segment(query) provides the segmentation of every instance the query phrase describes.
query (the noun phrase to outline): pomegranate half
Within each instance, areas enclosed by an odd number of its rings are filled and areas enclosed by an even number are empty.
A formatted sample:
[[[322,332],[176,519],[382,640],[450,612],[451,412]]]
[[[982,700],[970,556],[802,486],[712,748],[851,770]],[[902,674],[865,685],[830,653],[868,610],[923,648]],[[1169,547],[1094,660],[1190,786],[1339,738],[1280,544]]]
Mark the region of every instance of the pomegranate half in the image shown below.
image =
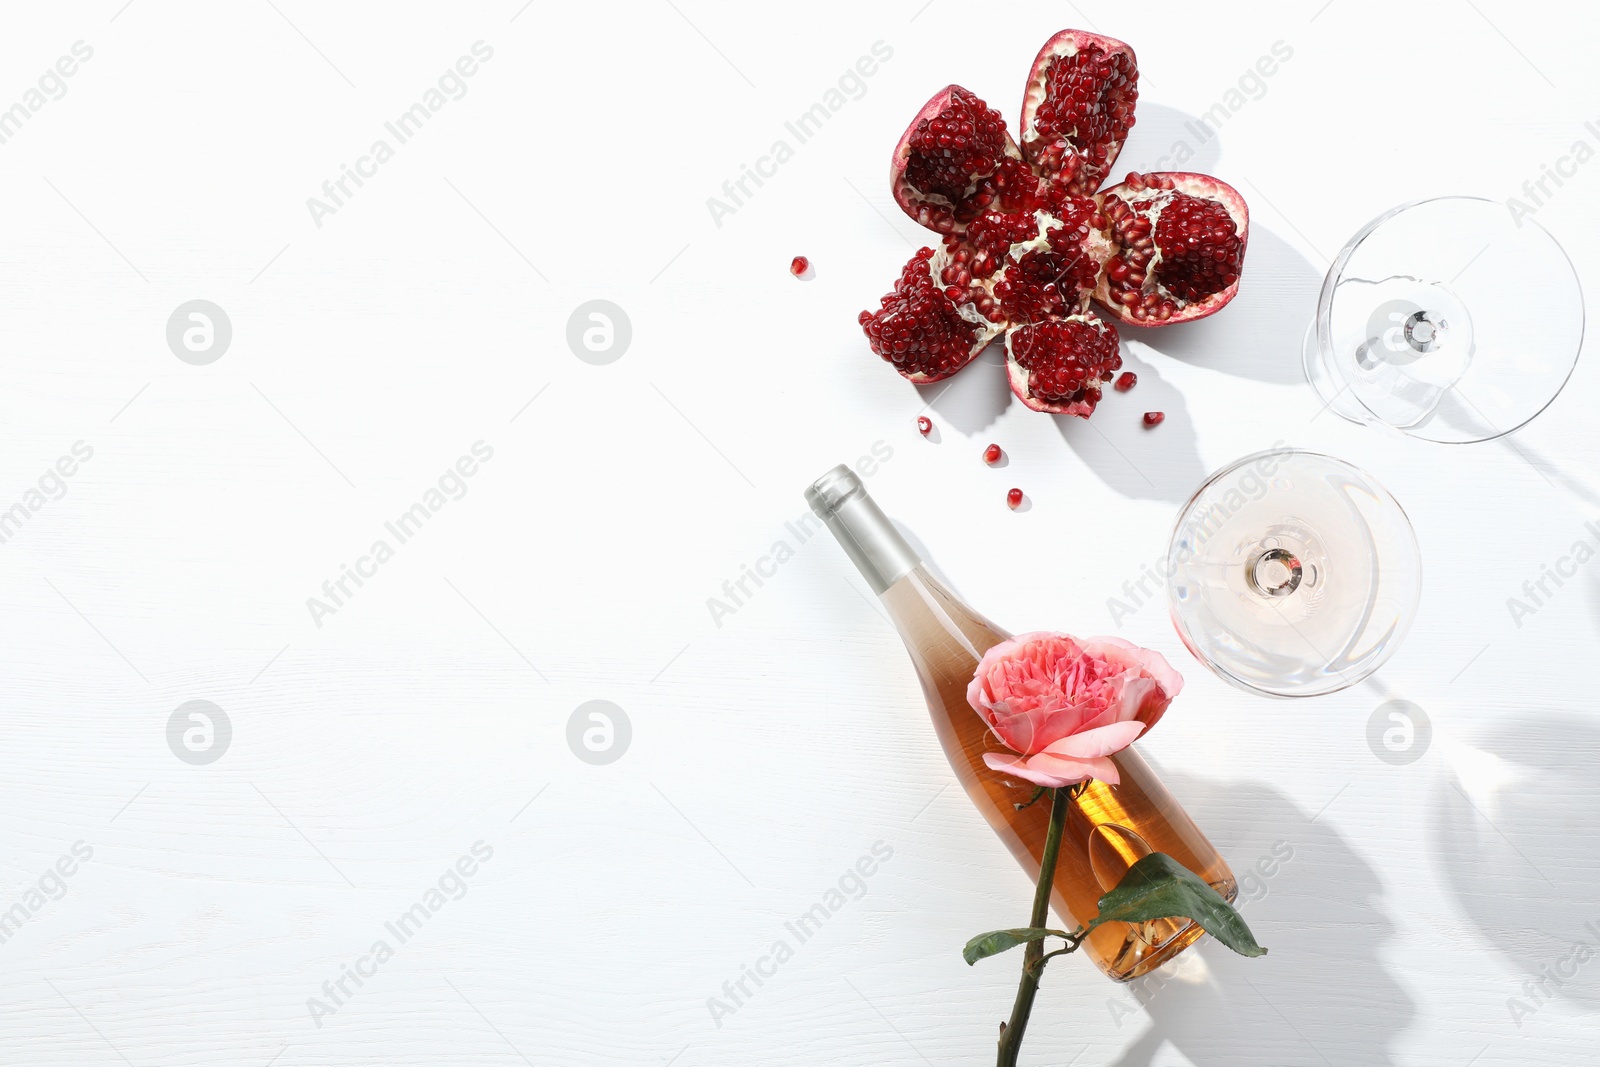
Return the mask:
[[[1111,238],[1118,252],[1105,263],[1094,290],[1094,298],[1125,322],[1144,325],[1191,321],[1211,315],[1231,301],[1237,292],[1248,234],[1248,207],[1234,188],[1210,176],[1183,172],[1128,174],[1126,181],[1100,194]]]

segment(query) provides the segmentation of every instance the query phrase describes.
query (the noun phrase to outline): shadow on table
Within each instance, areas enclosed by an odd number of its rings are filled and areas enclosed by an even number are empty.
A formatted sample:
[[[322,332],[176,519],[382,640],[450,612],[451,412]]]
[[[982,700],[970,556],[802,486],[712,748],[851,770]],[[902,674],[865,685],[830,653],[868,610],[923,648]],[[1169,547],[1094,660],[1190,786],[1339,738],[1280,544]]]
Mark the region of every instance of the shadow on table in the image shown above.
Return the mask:
[[[1125,367],[1137,374],[1138,382],[1127,395],[1108,390],[1092,420],[1055,416],[1060,435],[1103,481],[1126,498],[1186,502],[1210,472],[1199,460],[1194,420],[1185,397],[1141,355],[1148,349],[1199,367],[1274,384],[1298,384],[1308,389],[1301,363],[1301,343],[1314,308],[1319,279],[1309,262],[1275,235],[1253,224],[1245,277],[1238,297],[1218,314],[1197,322],[1157,327],[1137,327],[1119,323]],[[1142,415],[1147,411],[1162,411],[1166,419],[1154,429],[1143,426]]]
[[[1137,384],[1126,395],[1108,388],[1091,420],[1064,415],[1051,416],[1062,438],[1103,482],[1122,496],[1132,499],[1159,500],[1179,505],[1193,495],[1208,473],[1199,457],[1194,422],[1185,399],[1175,386],[1163,379],[1154,366],[1123,345],[1124,368],[1137,374]],[[1143,425],[1144,412],[1161,411],[1165,419],[1154,428]]]
[[[1506,991],[1505,1024],[1514,1029],[1552,1000],[1559,999],[1585,1014],[1600,1012],[1600,791],[1595,788],[1596,767],[1600,765],[1600,729],[1584,717],[1554,713],[1538,713],[1495,725],[1469,743],[1454,744],[1433,800],[1433,845],[1453,892],[1487,941],[1527,978]]]
[[[993,424],[1013,401],[1005,366],[1005,353],[1001,341],[991,343],[975,360],[952,378],[924,385],[914,385],[922,401],[942,420],[967,435],[973,435]]]
[[[1311,389],[1304,373],[1302,348],[1308,326],[1313,322],[1323,274],[1300,253],[1253,217],[1238,296],[1223,309],[1206,319],[1184,324],[1148,328],[1118,325],[1125,341],[1138,341],[1172,358],[1201,367],[1272,384],[1298,385]]]
[[[1220,157],[1221,138],[1218,130],[1201,124],[1198,118],[1186,112],[1142,99],[1136,109],[1137,120],[1107,184],[1123,181],[1129,170],[1149,171],[1158,170],[1215,173]]]
[[[1378,1067],[1392,1063],[1388,1046],[1412,1023],[1415,1005],[1385,967],[1379,953],[1394,927],[1378,904],[1382,888],[1376,875],[1332,826],[1318,822],[1280,793],[1260,782],[1221,782],[1164,774],[1165,781],[1231,864],[1240,884],[1239,907],[1269,955],[1254,960],[1240,957],[1208,938],[1167,967],[1112,994],[1105,1003],[1118,1027],[1139,1034],[1114,1063],[1119,1067],[1148,1067],[1168,1042],[1195,1067],[1279,1067],[1296,1064]]]
[[[1253,210],[1240,292],[1224,311],[1204,320],[1180,326],[1145,328],[1118,325],[1125,341],[1138,341],[1175,359],[1238,376],[1276,384],[1305,384],[1300,351],[1307,326],[1312,320],[1324,270],[1308,261],[1302,254],[1263,225],[1269,206],[1251,202],[1254,190],[1220,164],[1223,135],[1194,115],[1148,102],[1140,102],[1137,121],[1113,178],[1121,181],[1127,169],[1185,171],[1214,175],[1235,185]]]

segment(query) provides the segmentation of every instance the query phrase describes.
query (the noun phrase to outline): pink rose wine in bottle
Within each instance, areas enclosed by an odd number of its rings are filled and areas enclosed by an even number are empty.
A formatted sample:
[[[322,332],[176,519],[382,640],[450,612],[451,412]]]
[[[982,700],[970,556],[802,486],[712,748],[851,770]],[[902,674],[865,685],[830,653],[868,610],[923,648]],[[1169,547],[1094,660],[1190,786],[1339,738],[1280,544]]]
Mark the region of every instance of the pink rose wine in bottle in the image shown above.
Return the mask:
[[[1032,802],[1034,785],[989,769],[982,760],[986,751],[1008,752],[966,700],[966,691],[984,650],[1010,637],[939,584],[871,498],[856,474],[842,464],[814,483],[805,493],[808,501],[881,600],[899,631],[922,683],[935,731],[963,789],[1029,876],[1036,882],[1048,823],[1049,801]],[[1098,915],[1098,898],[1117,885],[1131,864],[1154,851],[1168,853],[1232,901],[1238,889],[1228,865],[1132,747],[1113,757],[1122,780],[1115,787],[1093,780],[1070,805],[1051,900],[1064,929],[1074,930]],[[1135,978],[1171,959],[1204,934],[1201,927],[1184,918],[1135,924],[1106,923],[1083,944],[1083,951],[1109,976],[1121,982]],[[1027,901],[1018,884],[1014,911],[1020,917]],[[1003,910],[983,919],[992,926],[1005,926]]]

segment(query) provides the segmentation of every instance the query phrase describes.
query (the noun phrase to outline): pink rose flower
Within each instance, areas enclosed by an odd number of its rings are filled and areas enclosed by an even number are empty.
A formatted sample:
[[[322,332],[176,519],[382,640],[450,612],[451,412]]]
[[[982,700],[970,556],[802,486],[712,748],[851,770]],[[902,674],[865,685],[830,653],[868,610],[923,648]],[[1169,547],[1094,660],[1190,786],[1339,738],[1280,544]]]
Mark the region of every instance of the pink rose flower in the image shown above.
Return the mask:
[[[1004,745],[1017,754],[985,753],[986,765],[1046,787],[1063,787],[1093,778],[1115,785],[1120,781],[1116,766],[1108,757],[1122,750],[1159,719],[1182,688],[1183,679],[1160,654],[1112,637],[1079,639],[1066,634],[1041,632],[1021,635],[991,647],[981,658],[966,698]]]

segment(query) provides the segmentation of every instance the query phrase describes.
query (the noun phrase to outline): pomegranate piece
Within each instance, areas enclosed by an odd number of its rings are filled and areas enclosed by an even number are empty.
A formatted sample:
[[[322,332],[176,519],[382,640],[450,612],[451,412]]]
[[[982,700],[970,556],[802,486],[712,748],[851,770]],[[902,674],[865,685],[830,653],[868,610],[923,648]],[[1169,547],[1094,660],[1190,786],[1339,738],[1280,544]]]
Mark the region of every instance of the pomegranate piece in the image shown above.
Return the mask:
[[[1127,181],[1102,193],[1104,215],[1117,251],[1107,260],[1093,297],[1125,322],[1144,325],[1191,321],[1213,314],[1236,296],[1248,234],[1248,207],[1236,191],[1214,177],[1180,172],[1127,175]]]
[[[1137,380],[1135,373],[1130,371],[1124,371],[1115,379],[1114,388],[1120,392],[1126,392],[1132,389]]]
[[[1162,423],[1165,418],[1164,412],[1159,411],[1145,412],[1142,420],[1145,427],[1154,427]]]
[[[1103,260],[1115,252],[1100,230],[1105,217],[1093,199],[1067,196],[1051,210],[1040,209],[1033,213],[1034,227],[1025,239],[1010,245],[991,290],[1002,314],[1011,323],[1039,322],[1049,318],[1068,316],[1085,312]]]
[[[1013,488],[1008,491],[1007,500],[1009,507],[1014,510],[1020,507],[1024,498],[1023,492],[1018,488]]]
[[[1089,417],[1100,399],[1104,387],[1121,367],[1118,333],[1112,326],[1087,313],[1060,320],[1011,327],[1006,334],[1007,367],[1012,391],[1032,410]]]
[[[985,450],[983,454],[984,461],[989,465],[993,465],[999,462],[1002,456],[1002,451],[997,444],[990,444]]]
[[[808,270],[810,266],[809,261],[806,256],[796,256],[792,259],[789,270],[792,275],[798,278],[803,276]]]
[[[919,416],[917,420],[917,427],[920,434],[925,437],[931,433],[933,426],[931,420],[925,416]]]
[[[1064,30],[1047,41],[1034,61],[1025,91],[1021,120],[1022,152],[1043,176],[1075,193],[1092,194],[1109,173],[1135,120],[1138,72],[1135,54],[1127,44],[1111,38],[1076,30]]]
[[[907,379],[919,383],[938,381],[955,373],[974,359],[1000,330],[1000,325],[975,323],[963,317],[937,280],[946,262],[943,253],[924,246],[907,263],[893,291],[882,298],[880,311],[862,311],[858,317],[872,349]]]
[[[921,110],[898,142],[891,163],[891,187],[895,198],[905,212],[919,224],[941,233],[959,233],[984,210],[1016,210],[1030,206],[1040,180],[1024,161],[999,112],[961,86],[951,85],[934,96]]]

